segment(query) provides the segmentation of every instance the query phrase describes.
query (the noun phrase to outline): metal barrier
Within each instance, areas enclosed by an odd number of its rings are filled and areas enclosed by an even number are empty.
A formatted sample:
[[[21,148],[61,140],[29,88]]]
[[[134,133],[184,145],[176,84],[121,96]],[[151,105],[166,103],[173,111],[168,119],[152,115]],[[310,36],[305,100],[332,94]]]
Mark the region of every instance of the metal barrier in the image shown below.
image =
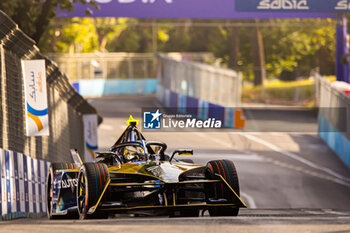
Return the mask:
[[[46,57],[41,54],[33,41],[23,33],[13,21],[4,13],[0,10],[0,36],[1,78],[0,99],[1,103],[0,110],[0,148],[25,154],[33,158],[48,160],[52,162],[59,161],[71,161],[69,150],[76,147],[80,153],[84,153],[83,123],[82,118],[82,114],[97,114],[96,110],[83,99],[75,90],[71,85],[67,78],[58,68],[56,64]],[[44,137],[25,137],[25,114],[23,80],[21,70],[21,59],[25,60],[30,59],[45,59],[47,76],[50,136]],[[101,116],[98,120],[102,121]]]
[[[56,62],[62,71],[68,75],[71,81],[91,79],[142,79],[155,77],[156,60],[153,53],[98,53],[61,54],[48,54],[46,55]],[[212,53],[188,53],[184,54],[174,53],[169,53],[168,55],[175,58],[184,56],[193,61],[204,62],[214,61],[215,59]]]
[[[234,71],[200,63],[176,60],[165,55],[160,54],[157,55],[158,61],[158,84],[163,88],[181,95],[192,97],[215,104],[227,107],[239,107],[241,104],[241,75]]]
[[[346,95],[332,86],[331,82],[325,79],[318,74],[314,74],[315,81],[316,95],[316,102],[318,103],[319,109],[318,121],[319,125],[319,134],[323,140],[327,143],[330,148],[335,151],[338,156],[344,161],[346,165],[350,168],[350,97]]]
[[[157,87],[157,79],[153,78],[148,79],[106,79],[83,80],[72,82],[72,84],[80,95],[87,97],[106,96],[110,95],[127,94],[135,95],[136,94],[152,94],[156,93]]]
[[[183,113],[193,114],[201,119],[215,118],[222,121],[224,126],[228,128],[241,129],[245,128],[245,120],[241,107],[241,77],[237,72],[209,65],[192,62],[176,60],[165,55],[157,55],[159,61],[157,70],[158,76],[157,98],[166,107],[174,108]]]
[[[0,220],[8,220],[16,218],[31,217],[43,217],[46,213],[46,181],[50,163],[45,161],[31,158],[23,154],[11,151],[0,149],[0,208]]]

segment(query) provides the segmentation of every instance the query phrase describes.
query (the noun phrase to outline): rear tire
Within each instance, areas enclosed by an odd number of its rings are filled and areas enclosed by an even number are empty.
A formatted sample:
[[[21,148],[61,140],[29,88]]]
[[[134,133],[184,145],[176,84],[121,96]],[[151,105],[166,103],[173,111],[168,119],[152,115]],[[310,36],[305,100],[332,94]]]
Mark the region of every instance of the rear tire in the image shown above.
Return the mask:
[[[207,167],[208,167],[212,174],[212,175],[217,174],[221,175],[236,193],[239,197],[240,194],[239,183],[237,172],[233,162],[229,160],[214,160],[216,161],[211,161],[207,163]],[[240,208],[228,207],[216,207],[209,209],[210,216],[237,216]],[[232,195],[229,195],[230,192],[226,192],[223,184],[216,186],[217,199],[223,198],[233,202]]]
[[[74,213],[69,213],[66,215],[53,215],[53,210],[52,212],[53,205],[52,201],[53,195],[53,185],[52,181],[53,181],[54,174],[57,170],[74,169],[80,167],[76,164],[64,162],[60,163],[51,163],[47,179],[46,193],[47,203],[47,215],[49,219],[77,219],[78,215]]]
[[[84,164],[79,173],[78,179],[77,196],[77,202],[80,219],[93,218],[105,218],[109,216],[103,213],[96,212],[90,216],[88,213],[89,209],[94,205],[95,205],[102,192],[109,177],[108,167],[102,163],[84,163]]]

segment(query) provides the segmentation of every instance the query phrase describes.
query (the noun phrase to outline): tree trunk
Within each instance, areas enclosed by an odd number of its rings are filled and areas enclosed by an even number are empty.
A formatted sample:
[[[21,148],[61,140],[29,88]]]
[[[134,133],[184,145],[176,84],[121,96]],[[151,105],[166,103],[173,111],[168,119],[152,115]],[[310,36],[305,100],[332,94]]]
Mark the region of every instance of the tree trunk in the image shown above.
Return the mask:
[[[254,72],[254,86],[263,85],[266,77],[265,60],[264,49],[263,40],[260,29],[256,26],[253,30],[251,39],[252,49]]]
[[[236,27],[232,27],[228,30],[231,34],[229,44],[229,68],[236,70],[238,66],[239,45],[239,38],[238,31]]]
[[[40,40],[40,39],[45,31],[46,27],[49,25],[50,21],[50,20],[55,14],[57,6],[57,4],[53,3],[53,0],[46,0],[43,4],[41,11],[38,17],[35,22],[35,31],[33,35],[31,36],[38,44]]]
[[[104,53],[105,51],[106,53],[106,47],[108,40],[107,35],[104,35],[102,39],[101,38],[100,47],[100,52]]]
[[[317,52],[318,64],[319,69],[320,67],[320,74],[323,75],[331,75],[335,73],[335,66],[333,61],[332,63],[332,59],[329,52],[326,47],[322,46]]]

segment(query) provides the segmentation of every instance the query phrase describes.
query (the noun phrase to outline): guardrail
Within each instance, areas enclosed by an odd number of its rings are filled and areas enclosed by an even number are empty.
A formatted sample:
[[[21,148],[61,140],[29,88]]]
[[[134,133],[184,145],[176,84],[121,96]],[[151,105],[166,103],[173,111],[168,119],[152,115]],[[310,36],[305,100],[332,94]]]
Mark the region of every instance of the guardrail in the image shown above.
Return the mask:
[[[90,97],[103,96],[123,94],[152,94],[156,93],[157,87],[157,79],[153,78],[149,78],[145,79],[106,79],[108,80],[103,79],[83,80],[71,82],[73,86],[79,94],[85,97]]]
[[[182,95],[192,97],[206,101],[210,103],[220,105],[226,107],[240,107],[241,103],[241,75],[233,70],[226,69],[196,62],[183,61],[179,61],[162,54],[157,54],[158,62],[158,84],[163,88]]]
[[[171,108],[176,108],[179,112],[184,113],[193,114],[202,119],[214,118],[222,121],[225,127],[239,129],[243,129],[245,125],[245,120],[241,107],[241,76],[235,71],[199,63],[184,61],[179,61],[165,55],[157,54],[158,62],[157,75],[158,79],[157,96],[158,100],[166,107]]]
[[[60,71],[55,63],[41,54],[34,41],[22,32],[18,27],[4,12],[0,11],[0,70],[1,74],[0,89],[0,147],[1,156],[5,153],[13,154],[13,157],[24,154],[28,156],[28,160],[39,159],[52,162],[61,161],[71,161],[70,148],[76,148],[82,154],[84,154],[84,141],[83,114],[97,114],[96,110],[90,105],[77,93],[68,80],[65,74]],[[27,137],[25,133],[25,110],[24,89],[21,65],[21,60],[29,60],[32,59],[45,59],[46,63],[49,127],[50,136],[38,137]],[[1,194],[5,200],[10,200],[17,199],[16,187],[6,166],[14,166],[13,159],[7,161],[5,156],[5,160],[1,160],[1,180],[0,184]],[[7,210],[0,212],[4,214],[10,213],[8,210],[14,208],[14,203],[2,202],[2,210]],[[41,170],[35,165],[31,171],[34,177],[39,176]],[[20,217],[23,215],[10,214],[6,218]],[[21,172],[19,168],[13,167],[14,174]],[[30,195],[30,191],[26,190],[23,195]],[[24,209],[26,214],[32,213]],[[99,117],[100,123],[103,119]],[[2,190],[11,190],[5,192]]]
[[[350,168],[350,97],[338,90],[332,86],[331,82],[325,79],[318,74],[314,74],[316,89],[316,102],[318,103],[319,109],[318,121],[319,127],[319,135],[338,156],[343,160],[346,165]]]
[[[0,208],[0,220],[6,220],[23,217],[41,217],[46,215],[46,178],[50,163],[45,161],[34,159],[20,153],[0,149]]]
[[[155,77],[156,60],[153,53],[103,53],[98,52],[94,53],[61,54],[47,54],[48,57],[56,62],[62,71],[68,75],[71,81],[98,79],[144,79]],[[215,59],[212,53],[186,53],[182,54],[178,53],[169,53],[168,55],[175,58],[184,56],[191,60],[201,62],[214,61]]]

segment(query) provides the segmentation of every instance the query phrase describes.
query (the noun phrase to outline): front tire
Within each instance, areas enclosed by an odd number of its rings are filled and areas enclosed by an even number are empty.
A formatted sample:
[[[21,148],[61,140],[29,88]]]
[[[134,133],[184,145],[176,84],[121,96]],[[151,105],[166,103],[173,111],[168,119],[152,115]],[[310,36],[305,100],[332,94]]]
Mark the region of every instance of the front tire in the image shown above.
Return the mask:
[[[89,209],[94,205],[95,205],[102,192],[109,177],[108,169],[106,165],[101,163],[84,163],[84,164],[79,173],[78,179],[77,194],[77,202],[80,219],[92,218],[102,216],[104,219],[106,215],[99,213],[95,213],[92,215],[88,214]]]
[[[221,175],[235,192],[238,196],[240,195],[239,182],[237,172],[233,162],[229,160],[214,160],[216,161],[211,161],[207,163],[207,167],[211,172],[213,176],[216,174]],[[216,207],[209,209],[210,216],[237,216],[240,208],[230,207]],[[232,197],[232,192],[226,192],[223,184],[215,186],[216,190],[217,199],[223,198],[233,202]]]

